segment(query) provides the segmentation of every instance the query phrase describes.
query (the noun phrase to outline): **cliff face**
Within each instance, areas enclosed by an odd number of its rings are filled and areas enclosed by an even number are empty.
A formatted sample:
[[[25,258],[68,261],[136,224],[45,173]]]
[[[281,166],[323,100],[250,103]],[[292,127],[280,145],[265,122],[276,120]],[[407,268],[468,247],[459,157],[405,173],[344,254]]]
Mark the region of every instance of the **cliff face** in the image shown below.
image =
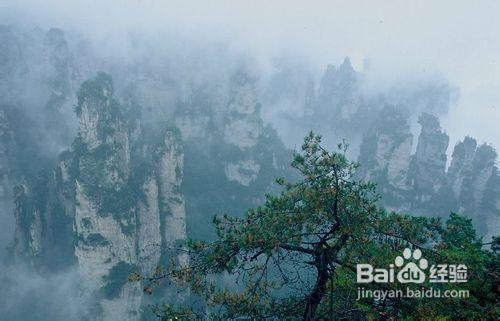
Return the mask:
[[[474,157],[477,145],[476,140],[470,137],[465,137],[463,141],[458,143],[454,148],[452,156],[452,160],[449,168],[447,174],[447,183],[451,188],[455,197],[459,197],[464,187],[463,183],[466,177],[470,177],[472,169]]]
[[[40,265],[45,260],[52,268],[63,263],[44,259],[49,254],[43,251],[68,253],[66,246],[56,246],[50,250],[42,244],[59,238],[65,241],[67,234],[66,223],[71,220],[63,208],[48,210],[54,204],[42,199],[42,195],[55,200],[58,196],[57,181],[60,177],[59,169],[55,170],[53,165],[57,162],[57,154],[70,143],[73,136],[66,115],[72,112],[73,85],[76,73],[63,31],[59,29],[51,29],[46,32],[38,30],[24,31],[8,26],[0,26],[0,59],[2,63],[0,71],[0,201],[1,215],[13,217],[14,210],[17,219],[26,223],[15,228],[15,245],[17,253],[21,253],[23,249],[36,252],[39,259],[30,260],[33,265]],[[26,212],[38,212],[39,219],[31,222],[38,227],[29,227],[29,216]],[[39,233],[32,232],[30,237],[23,238],[26,229],[44,231]],[[7,225],[14,224],[9,217],[2,217],[2,221]],[[20,200],[26,198],[33,200],[28,205]],[[66,260],[71,261],[71,256]]]
[[[24,30],[8,26],[0,26],[0,58],[2,62],[0,69],[0,84],[1,102],[22,107],[30,112],[37,112],[44,111],[38,116],[42,122],[36,125],[41,125],[43,135],[51,135],[50,140],[60,143],[70,143],[61,136],[66,135],[69,128],[66,117],[72,113],[71,102],[74,95],[74,89],[80,77],[64,33],[61,29],[52,28],[46,32],[37,29],[33,30]]]
[[[127,274],[138,270],[150,275],[158,265],[161,257],[179,264],[187,264],[188,257],[178,248],[186,239],[186,217],[183,197],[180,191],[183,172],[183,157],[179,134],[172,130],[164,129],[154,142],[140,147],[145,152],[141,158],[131,161],[129,131],[119,105],[113,98],[113,89],[110,77],[101,73],[96,79],[84,83],[80,89],[77,113],[80,124],[77,142],[84,151],[77,153],[78,173],[75,183],[76,187],[75,232],[78,240],[75,250],[79,269],[89,283],[89,292],[97,292],[105,296],[100,303],[103,320],[115,320],[119,315],[122,320],[134,320],[139,319],[142,295],[139,283],[126,283]]]
[[[391,106],[386,106],[382,111],[376,124],[373,128],[365,133],[363,142],[360,148],[361,152],[359,158],[360,163],[364,165],[360,168],[363,179],[379,181],[385,180],[389,188],[407,190],[407,183],[413,135],[411,134],[406,112],[399,107]]]
[[[68,97],[72,94],[77,73],[64,33],[61,29],[51,28],[44,37],[43,50],[43,57],[44,63],[42,63],[44,76],[50,93],[50,97],[47,106],[60,112]]]
[[[22,183],[16,189],[16,222],[15,253],[19,259],[28,260],[36,269],[46,269],[49,261],[60,261],[60,268],[76,265],[82,280],[83,295],[94,299],[95,304],[90,314],[101,320],[139,320],[141,307],[150,300],[144,298],[140,284],[126,282],[127,276],[133,272],[152,274],[158,265],[186,265],[189,259],[183,248],[187,237],[186,194],[190,201],[188,207],[191,219],[193,234],[205,237],[211,233],[209,219],[224,207],[241,213],[247,207],[257,204],[264,191],[269,189],[275,176],[279,176],[289,155],[272,130],[262,124],[254,81],[245,74],[237,74],[221,105],[213,105],[207,114],[199,114],[201,118],[207,117],[209,124],[192,131],[193,126],[179,126],[186,136],[183,144],[180,131],[163,125],[157,130],[142,125],[135,104],[128,98],[123,105],[115,99],[113,82],[108,74],[100,73],[94,78],[83,83],[78,92],[78,100],[75,110],[78,120],[78,131],[71,150],[61,153],[55,169],[41,171],[45,176]],[[171,286],[163,290],[167,296],[178,302],[188,297],[189,293]],[[187,146],[189,182],[183,185],[185,155],[183,145]],[[63,257],[52,250],[61,239],[66,246]],[[197,117],[187,118],[181,113],[177,121],[184,125],[189,118],[196,122]],[[56,238],[48,237],[52,231],[67,231]],[[203,137],[198,136],[200,131],[205,133]]]
[[[418,138],[417,150],[413,157],[410,172],[410,185],[416,193],[415,197],[418,202],[428,202],[441,188],[445,182],[446,156],[446,151],[449,142],[449,138],[441,129],[437,117],[423,113],[418,121],[421,126],[421,132]]]
[[[157,114],[164,105],[151,109],[149,97],[157,104],[169,104],[163,97],[163,91],[173,90],[162,81],[155,81],[157,91],[149,92],[149,83],[127,87],[129,83],[119,83],[123,86],[116,90],[110,76],[102,73],[82,83],[75,95],[75,88],[80,76],[63,32],[57,29],[24,33],[14,29],[0,29],[1,44],[6,50],[0,53],[8,65],[0,67],[0,89],[7,94],[0,97],[0,185],[4,186],[0,205],[11,206],[5,213],[15,218],[15,232],[12,251],[15,262],[26,262],[36,271],[48,273],[76,268],[80,274],[82,294],[93,303],[87,317],[103,320],[138,320],[143,317],[144,307],[156,299],[144,296],[140,284],[125,282],[131,272],[150,274],[160,265],[186,264],[189,259],[184,248],[189,222],[191,238],[210,238],[212,231],[210,221],[213,215],[226,211],[237,214],[261,202],[264,193],[271,190],[275,177],[282,176],[290,155],[272,128],[263,124],[255,79],[242,70],[233,73],[224,84],[194,84],[181,94],[174,117]],[[189,297],[189,293],[172,285],[167,285],[158,292],[173,301],[181,302]],[[27,88],[37,88],[33,97],[25,100]],[[147,105],[140,109],[138,101]]]
[[[405,82],[386,82],[380,83],[380,79],[367,63],[361,71],[354,69],[349,58],[345,58],[339,66],[329,65],[323,73],[316,88],[313,78],[306,70],[279,68],[271,78],[269,85],[279,93],[264,95],[265,109],[279,110],[279,113],[266,111],[273,117],[266,117],[274,124],[283,140],[292,148],[308,131],[313,130],[323,135],[326,143],[332,146],[345,137],[353,147],[349,152],[351,157],[357,157],[356,151],[363,139],[363,134],[377,126],[377,121],[386,106],[401,106],[409,112],[412,128],[414,120],[422,113],[427,113],[438,116],[447,113],[450,106],[455,100],[457,90],[450,86],[446,80],[440,79],[434,79],[409,85]],[[294,92],[287,95],[295,99],[289,103],[284,96],[286,92]],[[302,81],[298,89],[296,80],[299,76]],[[279,87],[274,83],[277,79],[281,80]]]
[[[467,137],[455,146],[449,168],[446,171],[446,154],[449,138],[441,129],[437,117],[423,113],[419,119],[421,130],[418,140],[415,153],[410,156],[412,143],[407,114],[402,108],[386,108],[381,111],[381,115],[375,126],[365,134],[361,147],[359,161],[361,165],[359,172],[360,177],[377,182],[383,197],[382,201],[383,205],[394,210],[407,211],[416,214],[446,216],[452,211],[464,214],[472,218],[478,230],[488,239],[497,231],[500,223],[498,173],[496,165],[497,154],[491,146],[484,144],[478,147],[474,138]]]
[[[95,78],[83,83],[78,94],[78,103],[75,109],[79,122],[78,135],[73,144],[72,150],[61,154],[57,168],[46,178],[40,178],[38,186],[32,182],[21,184],[16,190],[16,230],[15,251],[18,257],[25,257],[36,267],[45,267],[47,259],[65,259],[65,266],[73,265],[70,259],[73,255],[82,280],[83,295],[94,299],[94,310],[90,312],[98,320],[139,320],[143,294],[140,284],[127,282],[128,275],[138,271],[151,275],[162,259],[185,265],[189,259],[180,247],[186,239],[186,216],[183,196],[180,189],[183,176],[183,153],[179,134],[176,130],[165,128],[147,143],[137,146],[142,140],[136,136],[134,142],[137,153],[131,157],[131,144],[130,129],[122,107],[115,99],[112,80],[108,75],[101,73]],[[56,240],[50,237],[52,231],[60,233],[69,228],[65,241],[72,246],[63,253],[49,255],[61,240],[61,233]],[[51,187],[45,193],[43,184],[47,184]]]
[[[13,133],[8,118],[4,109],[0,107],[0,212],[6,213],[0,216],[4,223],[10,222],[9,217],[13,211],[11,173],[11,156],[13,144]],[[8,239],[12,237],[9,233],[3,233],[4,235],[0,236],[0,241],[3,244],[8,244],[11,240]]]
[[[500,210],[499,203],[500,195],[498,187],[498,170],[496,165],[497,155],[496,151],[490,145],[483,144],[475,149],[474,156],[469,170],[464,173],[458,199],[458,208],[461,213],[473,213],[472,217],[480,232],[485,234],[486,237],[490,237],[497,232],[500,222]]]
[[[243,72],[237,72],[232,78],[230,82],[229,101],[226,109],[227,113],[222,121],[224,142],[230,146],[234,146],[240,151],[245,151],[254,148],[259,142],[263,133],[264,128],[263,123],[260,117],[260,105],[258,101],[255,85],[255,80]],[[235,181],[244,186],[249,186],[258,176],[260,169],[260,162],[252,155],[242,153],[240,158],[226,163],[224,169],[226,177],[229,181]]]
[[[333,118],[339,118],[344,121],[348,121],[352,119],[354,115],[358,112],[360,102],[359,85],[359,76],[352,66],[349,58],[345,58],[342,64],[337,68],[333,65],[329,65],[322,78],[318,92],[317,105],[318,112]]]
[[[500,173],[497,166],[494,166],[490,176],[485,187],[484,192],[480,201],[479,206],[476,211],[477,216],[476,219],[476,223],[479,227],[479,231],[484,234],[484,239],[488,241],[492,239],[493,236],[498,236],[498,232],[500,229]]]
[[[79,122],[78,137],[74,144],[76,168],[75,179],[75,234],[76,238],[75,251],[79,270],[83,277],[86,292],[93,293],[105,288],[105,297],[101,303],[103,320],[120,310],[124,319],[129,319],[140,303],[140,297],[133,292],[141,292],[136,284],[121,283],[121,288],[108,290],[106,286],[117,287],[111,282],[119,282],[112,273],[118,269],[130,269],[137,264],[137,252],[135,246],[136,219],[133,206],[133,195],[129,187],[130,161],[129,142],[124,120],[118,104],[113,97],[113,88],[111,79],[106,74],[100,74],[95,79],[87,81],[80,88],[76,110]],[[120,194],[124,199],[117,198]]]
[[[291,155],[278,137],[274,129],[265,125],[261,117],[261,105],[258,98],[256,79],[244,70],[239,69],[232,73],[224,83],[206,87],[192,87],[188,99],[179,102],[174,117],[175,124],[180,129],[185,147],[185,179],[182,187],[186,200],[188,223],[188,232],[191,237],[204,239],[213,237],[210,220],[213,215],[228,212],[241,215],[246,209],[262,202],[264,193],[271,191],[274,186],[274,178],[289,175],[286,169]]]

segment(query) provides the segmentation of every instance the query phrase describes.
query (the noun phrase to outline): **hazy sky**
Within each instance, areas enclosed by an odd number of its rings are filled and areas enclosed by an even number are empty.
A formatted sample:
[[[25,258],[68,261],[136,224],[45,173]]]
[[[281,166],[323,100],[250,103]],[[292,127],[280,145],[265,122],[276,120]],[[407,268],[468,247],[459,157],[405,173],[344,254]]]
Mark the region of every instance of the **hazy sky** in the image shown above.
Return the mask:
[[[227,41],[237,50],[256,56],[262,67],[269,63],[269,58],[278,55],[298,55],[322,69],[328,63],[340,64],[344,56],[350,56],[356,68],[362,69],[364,59],[369,59],[382,87],[408,77],[425,78],[435,74],[441,74],[461,90],[458,105],[443,122],[448,132],[455,138],[468,134],[500,147],[500,1],[491,0],[475,1],[456,0],[426,1],[383,0],[379,1],[214,1],[103,1],[53,1],[3,0],[0,5],[2,21],[54,26],[78,30],[92,36],[99,41],[115,44],[123,52],[124,35],[129,31],[161,39],[161,35],[169,33],[184,36],[191,41]]]

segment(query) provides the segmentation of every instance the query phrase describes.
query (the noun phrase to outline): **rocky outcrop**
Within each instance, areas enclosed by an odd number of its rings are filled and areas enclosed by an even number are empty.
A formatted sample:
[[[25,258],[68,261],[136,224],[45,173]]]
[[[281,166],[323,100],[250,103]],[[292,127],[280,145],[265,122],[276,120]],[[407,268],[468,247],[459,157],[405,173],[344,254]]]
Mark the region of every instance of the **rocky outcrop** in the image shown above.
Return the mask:
[[[445,182],[446,156],[446,152],[450,138],[441,129],[437,117],[429,114],[423,113],[418,121],[421,126],[421,132],[418,141],[416,152],[412,159],[409,176],[409,183],[415,194],[415,198],[417,202],[429,202],[440,190]]]
[[[11,180],[12,176],[10,163],[12,158],[13,134],[8,118],[4,109],[0,107],[0,214],[0,219],[3,222],[11,222],[12,218],[13,200]],[[12,237],[9,233],[1,233],[3,234],[0,238],[0,243],[7,244],[11,241]]]
[[[341,65],[337,69],[334,65],[329,65],[321,81],[317,97],[317,110],[330,118],[339,118],[343,120],[350,120],[358,112],[360,100],[359,89],[359,76],[352,66],[350,59],[346,57]]]
[[[226,109],[227,113],[223,120],[223,138],[225,143],[236,148],[241,151],[245,151],[250,150],[256,146],[261,138],[264,128],[263,123],[260,117],[260,106],[257,96],[255,80],[247,74],[243,72],[237,72],[232,78],[230,82],[229,101]],[[240,153],[240,157],[226,163],[224,169],[227,179],[231,181],[235,181],[242,185],[247,186],[256,179],[259,173],[260,169],[258,162],[251,153]]]
[[[490,176],[487,182],[481,199],[476,214],[477,215],[476,222],[479,232],[484,235],[484,240],[489,242],[494,236],[498,236],[498,232],[500,229],[500,174],[497,166],[494,166]]]
[[[490,180],[494,175],[496,171],[495,168],[495,163],[497,159],[497,154],[495,150],[490,145],[484,144],[477,148],[473,162],[472,169],[472,175],[471,186],[473,191],[472,194],[474,201],[474,206],[477,207],[479,206],[483,199],[484,194]]]
[[[192,237],[211,235],[210,218],[224,209],[239,213],[262,201],[263,194],[272,188],[275,176],[282,176],[290,155],[270,126],[265,126],[261,118],[255,78],[241,70],[232,74],[224,85],[192,87],[180,100],[173,121],[178,130],[163,123],[165,116],[154,118],[164,106],[158,106],[146,117],[140,112],[151,107],[139,108],[137,101],[147,102],[148,84],[139,86],[139,90],[119,89],[127,92],[117,94],[110,76],[102,74],[82,83],[74,101],[74,90],[79,78],[71,52],[63,32],[57,28],[45,32],[39,31],[25,35],[8,29],[5,35],[8,56],[4,83],[22,93],[12,76],[24,80],[37,89],[36,96],[23,107],[13,98],[5,124],[5,138],[13,137],[14,153],[8,143],[0,145],[0,174],[8,192],[16,185],[15,202],[9,199],[5,203],[13,204],[16,222],[13,252],[16,260],[28,262],[35,270],[56,271],[76,267],[81,278],[82,293],[94,303],[92,314],[99,320],[138,320],[145,305],[152,302],[144,297],[139,283],[126,283],[127,276],[134,271],[150,275],[159,265],[186,264],[188,257],[183,247],[187,236],[187,220],[191,218]],[[188,297],[189,293],[167,285],[162,293],[178,302]],[[30,123],[33,109],[42,117],[24,132],[15,129]],[[155,104],[164,104],[161,87],[154,99]],[[67,112],[75,110],[76,116],[68,117]],[[16,173],[15,179],[10,180],[10,173]],[[11,159],[20,161],[12,166]]]
[[[413,136],[410,132],[408,120],[408,114],[404,108],[400,106],[386,106],[382,111],[378,120],[373,128],[365,134],[360,150],[359,162],[363,164],[360,172],[364,180],[380,181],[385,180],[387,184],[383,187],[389,187],[405,190],[408,188],[407,183],[407,177],[410,161],[412,142]]]
[[[84,281],[84,292],[97,294],[104,289],[104,299],[100,303],[103,319],[108,319],[121,309],[120,317],[128,321],[140,305],[140,295],[134,295],[133,292],[141,293],[137,284],[127,284],[123,280],[117,291],[108,287],[116,287],[117,276],[112,274],[113,270],[123,272],[124,267],[130,269],[129,274],[137,264],[137,257],[135,233],[136,223],[133,205],[133,195],[128,184],[130,171],[130,159],[129,142],[124,120],[117,101],[113,99],[113,85],[110,77],[100,73],[96,78],[85,82],[78,93],[78,104],[76,110],[79,122],[78,136],[74,144],[77,172],[75,176],[75,216],[74,221],[76,242],[75,251],[78,267]]]
[[[237,162],[233,162],[226,164],[224,170],[226,177],[229,181],[234,181],[244,186],[249,186],[251,182],[256,179],[260,169],[260,165],[252,160],[242,160]]]
[[[463,141],[458,143],[454,148],[451,163],[448,170],[447,175],[447,183],[451,188],[455,197],[459,197],[464,187],[464,180],[466,177],[470,177],[473,165],[474,158],[476,150],[477,144],[476,140],[470,137],[466,137]]]
[[[156,175],[158,182],[158,206],[161,214],[162,238],[162,249],[168,253],[168,258],[176,264],[185,265],[188,263],[188,258],[187,253],[183,251],[187,237],[186,232],[186,216],[184,199],[181,190],[184,168],[184,157],[181,143],[180,136],[176,130],[165,131],[163,135],[162,141],[156,149],[156,153],[158,160],[155,166]]]
[[[452,161],[447,173],[448,188],[453,191],[456,212],[471,216],[479,232],[485,236],[488,241],[498,230],[500,222],[500,190],[498,187],[498,170],[496,165],[497,157],[497,153],[490,145],[484,144],[477,147],[477,141],[467,136],[462,142],[460,142],[455,146],[452,157]]]
[[[46,83],[50,91],[50,97],[46,107],[59,111],[63,107],[69,97],[72,95],[74,83],[77,74],[69,48],[63,30],[56,28],[52,28],[46,33],[43,46],[43,58],[46,62],[42,64],[45,68],[43,72],[46,80]]]
[[[40,30],[27,31],[8,26],[0,26],[0,59],[2,63],[0,69],[0,207],[5,215],[10,215],[15,210],[20,220],[23,212],[19,206],[15,209],[14,202],[19,203],[23,197],[33,198],[40,194],[56,198],[56,178],[58,170],[54,170],[53,165],[57,160],[57,154],[71,141],[68,118],[64,115],[72,112],[71,99],[73,95],[72,86],[75,71],[73,67],[71,57],[63,31],[59,29],[51,29],[45,33]],[[49,229],[52,223],[57,222],[56,217],[63,222],[71,221],[72,217],[68,219],[59,208],[52,210],[47,209],[53,204],[32,203],[31,208],[38,207],[37,224],[45,228],[43,235],[46,241],[57,238],[56,227]],[[15,247],[20,251],[23,243],[18,230]],[[60,251],[68,253],[60,247],[55,246],[50,252]],[[46,188],[38,191],[40,184],[47,184]],[[5,223],[10,225],[13,220],[5,219]],[[66,235],[66,230],[60,231],[59,235]],[[48,252],[41,257],[49,257]],[[36,250],[25,248],[28,252]],[[66,261],[71,261],[71,254]],[[18,192],[13,193],[15,187]]]
[[[223,138],[225,143],[236,147],[241,150],[247,149],[256,145],[262,133],[263,125],[260,116],[260,105],[257,97],[255,80],[246,73],[241,71],[234,74],[230,82],[229,97],[224,118],[222,121],[223,130],[222,128]]]
[[[18,259],[21,258],[28,258],[32,265],[36,265],[42,253],[42,220],[40,211],[41,209],[36,207],[28,200],[33,197],[31,193],[26,184],[20,184],[15,191],[16,206],[14,214],[16,221],[16,228],[14,238],[14,252]]]
[[[289,175],[286,169],[291,155],[277,135],[274,129],[264,124],[261,114],[261,105],[258,98],[256,78],[243,69],[238,69],[231,74],[223,85],[192,87],[190,98],[179,102],[174,117],[175,124],[180,130],[185,147],[185,177],[182,187],[186,200],[186,205],[189,235],[194,238],[206,239],[213,237],[213,231],[210,227],[210,218],[215,214],[219,214],[223,211],[230,211],[236,214],[243,213],[246,208],[260,204],[263,194],[275,188],[274,178]]]
[[[189,259],[182,247],[186,239],[186,215],[181,185],[183,177],[183,153],[179,131],[166,127],[158,134],[146,141],[139,130],[133,130],[120,104],[114,97],[113,83],[110,76],[100,73],[94,78],[83,83],[78,93],[78,103],[75,109],[79,123],[78,133],[71,150],[61,154],[56,168],[37,180],[27,181],[16,188],[16,221],[15,252],[20,259],[27,259],[35,267],[43,269],[51,266],[47,261],[62,260],[68,267],[75,263],[80,274],[82,294],[94,302],[93,318],[100,320],[139,320],[141,307],[144,301],[140,283],[127,283],[127,276],[136,271],[147,275],[153,273],[162,260],[180,265],[186,265]],[[188,295],[180,291],[177,297],[184,298]]]
[[[162,256],[179,264],[186,264],[189,258],[178,248],[186,239],[186,219],[183,196],[180,191],[183,167],[183,155],[179,135],[171,130],[165,130],[155,143],[143,147],[146,153],[138,164],[131,164],[129,137],[125,120],[118,103],[113,97],[113,87],[110,77],[101,73],[94,79],[83,84],[79,93],[79,102],[76,110],[80,124],[76,150],[84,150],[77,153],[78,173],[75,181],[76,187],[75,232],[78,241],[75,250],[79,269],[89,282],[87,291],[104,294],[100,303],[103,320],[115,320],[119,315],[121,320],[138,320],[142,297],[142,292],[138,284],[126,282],[127,274],[138,270],[146,274],[151,274]]]
[[[69,145],[75,134],[74,130],[77,125],[70,121],[74,119],[73,112],[73,107],[75,104],[75,88],[79,81],[79,77],[76,65],[68,46],[64,32],[60,29],[56,28],[51,28],[45,35],[42,44],[40,58],[40,81],[44,86],[48,98],[45,103],[44,110],[44,129],[45,141],[52,142],[51,151],[55,154],[59,153],[62,149]]]
[[[324,72],[317,89],[311,81],[302,84],[300,89],[295,89],[294,72],[284,73],[285,67],[279,68],[277,72],[271,79],[282,79],[282,86],[277,86],[271,81],[269,85],[283,92],[294,90],[288,96],[296,99],[282,108],[280,101],[287,101],[283,94],[265,94],[264,109],[279,109],[284,111],[280,113],[265,111],[274,117],[266,117],[274,124],[283,140],[293,147],[308,131],[313,130],[324,135],[325,143],[332,148],[339,141],[345,138],[354,148],[350,148],[348,156],[355,158],[359,156],[356,151],[363,138],[362,134],[374,127],[384,107],[389,105],[406,107],[412,120],[423,112],[435,115],[445,114],[456,97],[457,90],[451,87],[447,81],[437,78],[417,82],[413,85],[407,86],[405,82],[397,83],[388,81],[380,82],[380,77],[367,63],[362,71],[354,69],[349,58],[345,58],[339,66],[329,65]],[[309,78],[307,72],[302,71],[301,77],[303,82]],[[291,79],[284,79],[284,75]]]
[[[466,215],[472,218],[479,232],[489,240],[496,232],[500,223],[500,191],[498,187],[498,171],[496,165],[497,154],[491,146],[484,144],[478,147],[475,139],[466,137],[454,147],[451,163],[446,172],[446,151],[448,144],[448,136],[441,130],[438,119],[434,116],[423,113],[419,120],[422,128],[419,136],[415,154],[410,156],[412,141],[408,123],[408,114],[403,111],[402,107],[396,108],[385,107],[381,112],[381,116],[372,129],[365,133],[359,159],[361,166],[358,172],[361,178],[376,182],[382,195],[381,201],[384,206],[391,209],[425,215],[438,216],[446,216],[452,211]]]
[[[6,227],[4,236],[12,239],[11,231],[14,230],[14,253],[20,254],[24,250],[28,253],[39,253],[35,255],[23,255],[32,266],[45,266],[53,270],[58,266],[64,265],[61,261],[55,260],[52,254],[58,252],[67,256],[66,260],[70,265],[73,256],[66,250],[73,245],[66,240],[68,229],[62,227],[73,220],[66,210],[56,206],[58,169],[54,169],[59,152],[68,146],[73,136],[69,127],[70,122],[64,115],[72,112],[71,99],[73,92],[71,85],[74,80],[74,71],[69,50],[62,29],[52,29],[46,32],[39,29],[29,30],[8,26],[0,26],[0,126],[0,204],[2,220]],[[29,235],[29,229],[43,232],[32,232],[30,237],[23,239],[22,234]],[[13,211],[19,221],[27,224],[15,225]],[[53,247],[45,246],[51,242],[55,243]],[[51,200],[41,200],[45,196]],[[28,204],[22,200],[30,200]]]
[[[222,94],[223,99],[207,96],[203,88],[198,92],[193,93],[194,101],[182,103],[175,114],[175,124],[180,130],[184,141],[203,141],[205,145],[205,152],[211,152],[220,149],[217,158],[221,157],[220,152],[224,153],[223,172],[227,180],[246,187],[250,186],[258,177],[261,169],[260,160],[262,156],[257,153],[259,146],[265,138],[265,132],[271,129],[266,129],[261,117],[261,106],[258,99],[256,84],[256,79],[243,70],[238,70],[231,76],[227,87],[227,91]],[[205,103],[198,105],[191,104],[200,96],[205,96]],[[216,147],[212,144],[221,145]]]
[[[13,249],[16,260],[25,262],[37,270],[43,270],[57,271],[65,268],[74,263],[73,254],[73,233],[72,228],[73,214],[70,210],[72,206],[64,201],[62,192],[57,184],[58,169],[40,172],[35,176],[27,177],[18,185],[14,189],[14,214],[16,221]]]
[[[499,191],[495,184],[498,180],[497,175],[497,168],[495,164],[497,157],[495,150],[489,145],[483,144],[476,149],[470,170],[464,177],[458,201],[459,206],[458,211],[462,213],[470,213],[479,230],[486,234],[491,234],[495,233],[495,229],[498,225],[499,214],[497,202],[500,196]]]

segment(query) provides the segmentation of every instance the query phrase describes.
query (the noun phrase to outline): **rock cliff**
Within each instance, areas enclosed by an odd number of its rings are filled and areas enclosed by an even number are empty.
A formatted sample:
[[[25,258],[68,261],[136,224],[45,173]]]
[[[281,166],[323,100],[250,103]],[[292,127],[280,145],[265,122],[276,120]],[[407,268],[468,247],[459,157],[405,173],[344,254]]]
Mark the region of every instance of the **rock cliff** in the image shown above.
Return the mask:
[[[429,202],[440,190],[445,183],[446,153],[449,141],[448,135],[441,130],[437,117],[429,114],[423,113],[419,119],[419,123],[421,126],[421,132],[418,138],[416,153],[412,158],[412,162],[410,166],[410,174],[409,183],[411,187],[415,192],[414,196],[417,202]]]
[[[478,147],[475,139],[466,137],[454,147],[450,166],[446,169],[446,155],[449,139],[441,128],[437,117],[424,113],[419,118],[421,129],[418,139],[415,153],[410,156],[412,147],[412,136],[408,125],[409,117],[402,107],[394,108],[385,107],[381,112],[380,118],[375,122],[375,126],[366,132],[361,147],[359,159],[361,166],[359,172],[360,177],[376,182],[381,193],[383,205],[391,209],[424,215],[445,216],[454,211],[471,217],[479,231],[488,241],[496,232],[500,223],[498,176],[498,170],[496,165],[497,155],[495,151],[490,145],[484,144]]]
[[[72,255],[68,256],[68,250],[63,253],[52,253],[51,258],[66,258],[66,265],[70,266],[72,262],[67,258],[73,255],[82,280],[83,295],[95,298],[94,309],[89,314],[100,320],[139,320],[143,299],[143,293],[139,283],[129,283],[126,278],[133,272],[152,273],[160,263],[160,258],[173,261],[177,264],[186,264],[189,258],[181,248],[186,239],[186,216],[183,196],[180,190],[183,176],[183,152],[179,133],[174,129],[164,128],[162,132],[136,148],[144,153],[131,157],[131,144],[130,129],[121,105],[114,97],[113,83],[110,76],[100,73],[94,78],[83,83],[78,93],[78,102],[75,109],[79,123],[77,136],[70,151],[62,153],[57,168],[51,172],[51,177],[41,181],[40,186],[26,183],[16,188],[16,231],[15,252],[39,265],[40,257],[46,257],[62,238],[51,239],[46,231],[60,231],[69,227],[71,231],[66,242],[72,245]],[[43,183],[53,187],[44,193]],[[57,220],[56,214],[68,219],[63,222]]]
[[[174,116],[174,120],[182,135],[185,145],[185,178],[183,186],[188,216],[188,234],[193,237],[208,238],[213,237],[213,230],[209,229],[211,216],[227,211],[236,214],[243,213],[246,208],[260,204],[264,193],[271,191],[275,187],[274,178],[289,175],[287,167],[291,154],[281,141],[272,127],[264,124],[261,114],[261,106],[258,96],[256,78],[242,68],[232,73],[224,84],[205,87],[192,87],[190,99],[179,101]]]

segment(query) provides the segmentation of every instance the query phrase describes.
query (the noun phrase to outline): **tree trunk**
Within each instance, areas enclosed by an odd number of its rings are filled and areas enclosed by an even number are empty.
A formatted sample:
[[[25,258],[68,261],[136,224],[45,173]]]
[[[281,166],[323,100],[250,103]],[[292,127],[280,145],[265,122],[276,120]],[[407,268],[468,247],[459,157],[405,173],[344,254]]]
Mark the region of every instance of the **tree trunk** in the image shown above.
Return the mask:
[[[313,289],[309,295],[307,301],[306,307],[304,312],[303,319],[305,321],[311,321],[316,319],[316,310],[324,296],[326,291],[327,281],[328,283],[329,275],[327,265],[323,264],[319,264],[317,268],[318,272],[316,283]]]

